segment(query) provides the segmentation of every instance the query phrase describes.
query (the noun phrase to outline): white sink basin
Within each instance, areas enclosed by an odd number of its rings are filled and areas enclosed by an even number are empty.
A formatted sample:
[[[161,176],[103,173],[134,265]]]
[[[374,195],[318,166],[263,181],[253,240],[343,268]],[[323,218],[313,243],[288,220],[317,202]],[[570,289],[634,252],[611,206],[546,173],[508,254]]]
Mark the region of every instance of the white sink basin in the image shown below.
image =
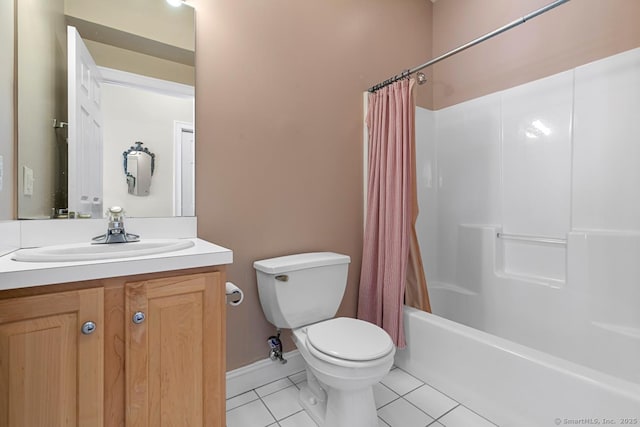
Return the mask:
[[[194,241],[181,239],[147,239],[136,242],[105,244],[94,244],[88,243],[59,245],[17,250],[11,258],[16,261],[35,262],[65,262],[125,258],[150,255],[177,251],[193,247]]]

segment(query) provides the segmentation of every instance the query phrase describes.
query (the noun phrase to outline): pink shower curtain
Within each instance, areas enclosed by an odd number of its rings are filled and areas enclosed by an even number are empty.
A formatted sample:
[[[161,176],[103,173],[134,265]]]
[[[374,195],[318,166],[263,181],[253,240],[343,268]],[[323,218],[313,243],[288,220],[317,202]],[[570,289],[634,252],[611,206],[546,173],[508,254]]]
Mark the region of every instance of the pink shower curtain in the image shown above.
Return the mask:
[[[428,296],[415,231],[415,220],[417,216],[417,205],[415,185],[414,129],[415,103],[413,92],[414,81],[404,79],[370,94],[366,121],[369,132],[368,180],[366,221],[359,293],[358,318],[374,323],[386,330],[399,348],[406,347],[403,326],[403,305],[405,301],[405,287],[409,278],[411,291],[406,293],[415,301],[406,303],[430,312]]]

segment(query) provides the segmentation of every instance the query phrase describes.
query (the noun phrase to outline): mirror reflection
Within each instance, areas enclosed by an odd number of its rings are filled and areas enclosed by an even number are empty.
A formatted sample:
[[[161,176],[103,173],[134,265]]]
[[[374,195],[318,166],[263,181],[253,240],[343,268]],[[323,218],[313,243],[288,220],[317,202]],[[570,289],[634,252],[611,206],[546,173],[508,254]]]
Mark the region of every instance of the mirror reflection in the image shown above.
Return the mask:
[[[194,185],[194,9],[188,6],[172,7],[164,0],[21,0],[16,2],[18,157],[18,218],[30,219],[73,216],[77,218],[102,217],[107,206],[123,206],[131,217],[193,215],[195,210]],[[123,176],[123,152],[141,140],[155,153],[152,183],[130,193],[130,184]]]
[[[151,183],[151,179],[153,175],[155,167],[155,154],[149,151],[148,147],[142,147],[142,142],[138,141],[136,144],[123,153],[123,165],[127,183],[128,193],[137,196],[148,196],[150,191]]]

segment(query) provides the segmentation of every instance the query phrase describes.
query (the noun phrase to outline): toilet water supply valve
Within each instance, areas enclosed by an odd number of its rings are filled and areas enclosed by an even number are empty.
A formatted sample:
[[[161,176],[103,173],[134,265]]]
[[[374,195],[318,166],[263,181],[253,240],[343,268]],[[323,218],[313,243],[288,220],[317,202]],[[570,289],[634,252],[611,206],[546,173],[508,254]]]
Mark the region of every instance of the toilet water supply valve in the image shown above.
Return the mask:
[[[284,364],[288,362],[283,356],[283,352],[282,343],[280,339],[280,335],[281,331],[278,328],[276,336],[270,336],[267,341],[270,349],[269,356],[272,361],[279,361]]]

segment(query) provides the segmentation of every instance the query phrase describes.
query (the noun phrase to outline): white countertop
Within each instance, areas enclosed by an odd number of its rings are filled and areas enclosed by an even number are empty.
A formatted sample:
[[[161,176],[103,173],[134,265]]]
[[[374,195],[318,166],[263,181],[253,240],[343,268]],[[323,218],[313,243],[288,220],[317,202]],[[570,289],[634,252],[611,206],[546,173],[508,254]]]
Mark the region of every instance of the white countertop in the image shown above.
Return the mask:
[[[152,255],[89,261],[65,262],[27,262],[13,261],[11,252],[0,257],[0,290],[4,290],[54,284],[149,273],[228,264],[233,263],[233,254],[231,250],[197,238],[189,238],[194,242],[194,246],[182,250]]]

